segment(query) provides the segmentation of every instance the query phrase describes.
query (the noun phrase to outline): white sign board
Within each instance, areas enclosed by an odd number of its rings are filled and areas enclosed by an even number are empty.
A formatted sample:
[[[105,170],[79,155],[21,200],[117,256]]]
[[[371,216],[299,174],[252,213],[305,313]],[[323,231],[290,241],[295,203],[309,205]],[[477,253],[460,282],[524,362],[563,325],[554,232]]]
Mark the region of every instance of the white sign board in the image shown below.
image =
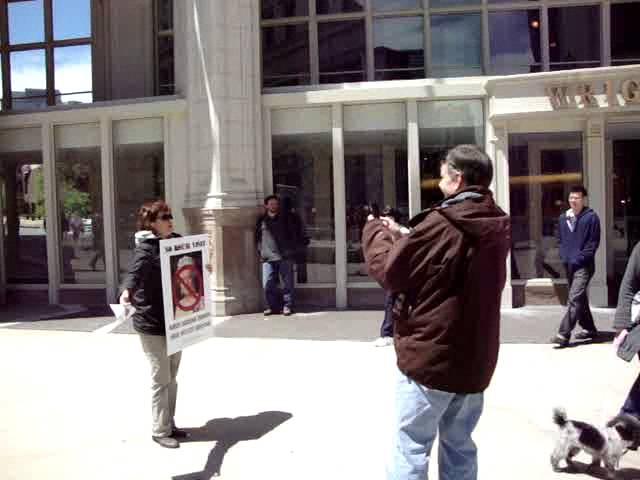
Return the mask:
[[[209,258],[208,253],[209,240],[207,235],[194,235],[160,241],[160,254],[167,348],[168,355],[178,352],[189,346],[211,337],[213,333],[213,326],[211,316],[211,301],[209,283],[209,277],[206,267]]]

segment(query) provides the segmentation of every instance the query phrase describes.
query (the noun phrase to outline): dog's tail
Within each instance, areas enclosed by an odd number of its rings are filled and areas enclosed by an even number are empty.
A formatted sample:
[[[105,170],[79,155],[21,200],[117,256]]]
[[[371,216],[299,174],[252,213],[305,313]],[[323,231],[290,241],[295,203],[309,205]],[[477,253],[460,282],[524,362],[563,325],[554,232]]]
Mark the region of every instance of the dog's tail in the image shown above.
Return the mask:
[[[568,422],[566,411],[562,408],[557,407],[553,409],[553,421],[557,426],[561,428],[565,428],[565,427]]]

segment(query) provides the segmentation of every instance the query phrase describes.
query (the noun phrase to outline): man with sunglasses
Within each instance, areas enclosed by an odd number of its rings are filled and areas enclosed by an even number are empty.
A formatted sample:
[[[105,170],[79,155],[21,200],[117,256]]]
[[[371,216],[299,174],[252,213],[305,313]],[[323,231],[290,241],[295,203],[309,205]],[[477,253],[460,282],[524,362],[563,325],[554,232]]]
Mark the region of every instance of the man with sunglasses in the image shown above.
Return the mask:
[[[439,433],[439,478],[470,480],[477,479],[477,448],[471,436],[483,410],[483,391],[489,386],[498,358],[501,295],[506,279],[506,260],[510,244],[510,219],[495,203],[489,187],[493,176],[491,159],[475,145],[461,145],[451,149],[441,164],[439,186],[446,198],[433,208],[425,210],[410,221],[410,229],[407,233],[392,219],[369,219],[364,229],[362,243],[369,273],[387,290],[397,296],[393,309],[394,341],[397,357],[395,441],[393,459],[386,477],[390,480],[425,480],[432,446]]]

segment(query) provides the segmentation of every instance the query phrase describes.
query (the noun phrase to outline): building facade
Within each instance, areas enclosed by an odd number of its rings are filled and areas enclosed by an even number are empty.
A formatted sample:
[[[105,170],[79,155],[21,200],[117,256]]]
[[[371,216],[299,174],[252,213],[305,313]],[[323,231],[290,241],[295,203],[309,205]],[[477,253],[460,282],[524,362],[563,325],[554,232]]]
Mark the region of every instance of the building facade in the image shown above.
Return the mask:
[[[496,162],[493,189],[498,202],[512,217],[513,242],[504,306],[563,302],[567,278],[558,256],[555,228],[572,184],[584,183],[602,223],[602,240],[591,290],[592,304],[613,305],[628,256],[640,236],[640,199],[632,187],[640,172],[640,40],[632,26],[640,14],[640,1],[466,0],[115,0],[0,0],[0,64],[2,68],[2,113],[0,117],[0,199],[5,228],[0,243],[0,299],[8,302],[95,303],[113,301],[133,248],[136,207],[146,199],[165,197],[173,207],[178,232],[210,234],[212,245],[212,288],[218,315],[261,310],[261,290],[253,230],[264,195],[278,192],[302,218],[311,241],[296,269],[298,303],[339,308],[381,305],[381,291],[366,274],[359,242],[367,204],[394,205],[406,219],[440,199],[437,182],[439,160],[454,144],[481,144]],[[60,21],[70,4],[76,9],[75,22]]]

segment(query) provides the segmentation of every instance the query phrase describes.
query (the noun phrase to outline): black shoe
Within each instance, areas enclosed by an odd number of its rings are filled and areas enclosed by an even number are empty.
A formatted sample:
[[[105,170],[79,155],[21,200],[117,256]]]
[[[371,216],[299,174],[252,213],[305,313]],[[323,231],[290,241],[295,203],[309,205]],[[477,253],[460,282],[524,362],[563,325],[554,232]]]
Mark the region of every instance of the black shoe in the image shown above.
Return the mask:
[[[575,334],[574,338],[578,340],[590,340],[595,338],[599,335],[597,331],[590,331],[584,330]]]
[[[175,427],[174,427],[172,431],[172,435],[171,436],[176,439],[185,439],[190,437],[190,433],[182,429]]]
[[[550,339],[550,343],[555,344],[556,344],[557,348],[564,348],[568,346],[569,344],[569,340],[559,335],[556,335]]]
[[[152,436],[153,441],[157,443],[161,446],[165,448],[170,448],[172,449],[179,448],[179,442],[174,438],[170,436],[164,437],[162,437]]]
[[[284,316],[288,316],[292,314],[293,313],[291,308],[287,306],[285,306],[282,311],[282,312]]]

